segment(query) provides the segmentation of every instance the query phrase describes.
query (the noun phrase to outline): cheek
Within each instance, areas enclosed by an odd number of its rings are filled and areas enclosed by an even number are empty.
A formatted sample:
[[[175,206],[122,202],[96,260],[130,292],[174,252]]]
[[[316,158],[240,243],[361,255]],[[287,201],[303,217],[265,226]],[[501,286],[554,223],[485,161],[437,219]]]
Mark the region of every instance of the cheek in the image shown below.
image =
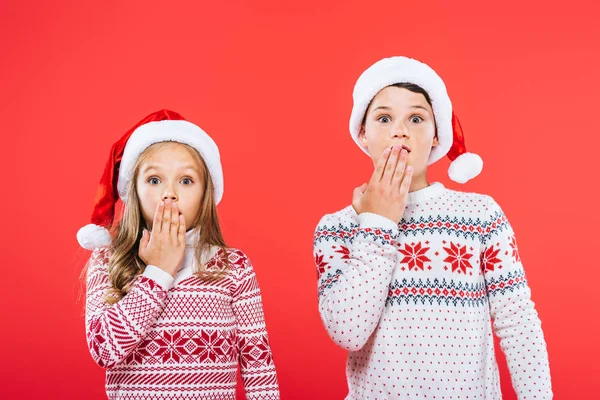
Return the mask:
[[[153,220],[157,205],[158,205],[158,201],[156,197],[152,195],[151,190],[146,189],[145,187],[140,187],[137,191],[138,198],[140,202],[140,206],[143,216],[146,221],[150,221]]]
[[[151,203],[153,204],[147,203],[141,203],[141,209],[142,215],[145,221],[151,226],[156,212],[157,204]]]
[[[436,130],[435,124],[433,122],[429,122],[424,126],[423,131],[423,135],[428,141],[432,142],[435,136]]]
[[[419,129],[415,137],[416,145],[422,148],[431,149],[435,135],[435,126],[431,123],[426,123],[419,127]]]
[[[381,139],[382,135],[386,134],[389,129],[391,129],[391,124],[385,125],[387,124],[383,124],[373,121],[369,121],[365,126],[365,133],[367,140],[371,141],[375,141]]]
[[[422,169],[427,167],[430,154],[432,149],[433,141],[433,135],[425,135],[414,142],[413,143],[412,151],[409,155],[408,160],[411,165],[417,169]]]
[[[383,154],[383,152],[385,149],[382,145],[380,149],[380,147],[374,146],[370,146],[369,149],[369,155],[371,158],[374,164],[377,164],[379,160]]]
[[[187,191],[184,193],[180,193],[179,203],[181,212],[183,213],[186,218],[191,217],[197,215],[201,206],[203,187],[198,187]]]
[[[371,124],[365,127],[365,136],[367,144],[369,150],[369,154],[375,163],[379,160],[383,152],[389,145],[390,140],[389,135],[386,130],[386,126]]]
[[[421,151],[414,151],[410,153],[407,160],[407,164],[415,168],[415,172],[418,173],[427,167],[428,163],[429,155],[430,154],[428,150]]]

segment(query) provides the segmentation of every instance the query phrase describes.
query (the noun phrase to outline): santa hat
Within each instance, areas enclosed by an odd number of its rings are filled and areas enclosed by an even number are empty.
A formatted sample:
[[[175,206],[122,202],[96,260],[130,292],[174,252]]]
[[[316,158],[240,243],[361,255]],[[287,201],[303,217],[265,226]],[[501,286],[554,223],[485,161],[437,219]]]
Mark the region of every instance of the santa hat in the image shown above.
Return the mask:
[[[364,71],[356,82],[353,93],[353,106],[349,126],[352,137],[359,147],[368,155],[368,150],[361,145],[358,138],[366,111],[374,97],[384,88],[398,83],[411,83],[419,86],[427,92],[431,100],[437,129],[437,134],[439,145],[432,149],[428,162],[429,165],[447,155],[452,162],[448,170],[449,177],[455,182],[464,183],[477,176],[481,172],[483,165],[481,157],[476,154],[467,152],[463,132],[457,117],[452,110],[452,105],[443,81],[432,68],[422,62],[406,57],[397,56],[380,60]]]
[[[178,113],[168,110],[160,110],[145,117],[113,144],[108,161],[98,187],[93,212],[91,218],[91,223],[81,228],[77,234],[78,243],[85,249],[92,250],[98,247],[110,245],[112,239],[108,230],[113,222],[116,201],[120,198],[125,203],[129,184],[134,172],[133,169],[138,158],[144,150],[155,143],[164,142],[176,142],[186,144],[197,150],[202,157],[208,169],[214,186],[215,196],[215,203],[219,203],[223,195],[223,176],[218,147],[214,141],[200,127],[186,120]]]

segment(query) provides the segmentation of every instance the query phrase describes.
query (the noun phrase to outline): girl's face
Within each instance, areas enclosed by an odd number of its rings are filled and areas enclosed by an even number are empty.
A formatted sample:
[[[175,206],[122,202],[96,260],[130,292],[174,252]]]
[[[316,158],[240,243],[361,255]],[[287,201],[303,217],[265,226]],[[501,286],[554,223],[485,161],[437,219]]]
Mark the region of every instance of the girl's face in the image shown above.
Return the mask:
[[[408,151],[407,164],[414,168],[414,177],[425,175],[431,149],[439,144],[436,135],[436,129],[433,111],[423,94],[410,91],[404,88],[390,86],[381,90],[373,99],[366,113],[365,122],[359,134],[359,141],[368,151],[374,163],[378,161],[385,149],[395,145],[406,146]]]
[[[199,215],[204,188],[204,184],[202,180],[203,168],[184,145],[176,143],[162,144],[157,150],[152,152],[140,165],[136,183],[137,187],[137,193],[140,203],[142,214],[147,226],[151,227],[158,204],[161,200],[177,202],[179,211],[184,217],[187,230],[192,229]]]

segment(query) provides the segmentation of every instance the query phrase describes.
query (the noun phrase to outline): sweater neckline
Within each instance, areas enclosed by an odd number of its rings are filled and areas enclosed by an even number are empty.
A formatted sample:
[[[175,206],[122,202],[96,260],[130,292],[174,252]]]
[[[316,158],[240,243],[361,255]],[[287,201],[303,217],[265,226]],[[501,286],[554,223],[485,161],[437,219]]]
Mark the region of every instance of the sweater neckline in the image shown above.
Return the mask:
[[[445,188],[443,184],[439,182],[435,182],[424,188],[411,192],[409,192],[407,200],[407,205],[420,203],[439,196]]]
[[[200,230],[200,228],[198,227],[188,231],[185,233],[186,247],[194,247],[195,245],[195,239],[197,234]]]

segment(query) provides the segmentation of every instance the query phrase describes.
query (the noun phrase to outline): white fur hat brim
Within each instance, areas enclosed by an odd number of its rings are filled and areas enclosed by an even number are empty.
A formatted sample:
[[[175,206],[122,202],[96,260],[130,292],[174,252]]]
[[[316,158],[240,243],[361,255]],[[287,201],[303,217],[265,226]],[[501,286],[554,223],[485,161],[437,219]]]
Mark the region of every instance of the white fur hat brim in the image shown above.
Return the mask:
[[[219,150],[213,139],[198,126],[185,120],[164,120],[146,123],[135,130],[127,142],[120,165],[117,189],[121,200],[125,202],[130,181],[134,173],[133,169],[137,160],[144,150],[156,143],[172,141],[189,145],[198,151],[207,166],[214,186],[215,201],[216,205],[222,200],[224,188],[224,182]]]

